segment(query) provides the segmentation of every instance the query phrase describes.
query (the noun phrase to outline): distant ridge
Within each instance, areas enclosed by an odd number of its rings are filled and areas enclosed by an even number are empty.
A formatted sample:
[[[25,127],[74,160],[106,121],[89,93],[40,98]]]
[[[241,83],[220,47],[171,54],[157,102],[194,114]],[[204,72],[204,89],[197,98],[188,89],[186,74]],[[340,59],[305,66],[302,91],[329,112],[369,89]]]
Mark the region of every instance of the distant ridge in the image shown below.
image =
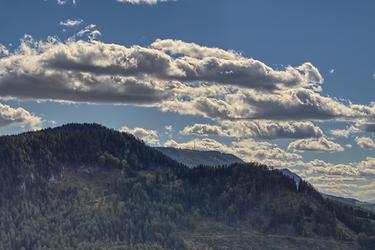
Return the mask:
[[[174,160],[183,164],[190,167],[195,167],[200,165],[211,166],[230,165],[234,163],[244,163],[244,161],[237,157],[231,154],[219,152],[220,151],[203,151],[187,149],[181,149],[169,147],[157,147],[156,149]]]

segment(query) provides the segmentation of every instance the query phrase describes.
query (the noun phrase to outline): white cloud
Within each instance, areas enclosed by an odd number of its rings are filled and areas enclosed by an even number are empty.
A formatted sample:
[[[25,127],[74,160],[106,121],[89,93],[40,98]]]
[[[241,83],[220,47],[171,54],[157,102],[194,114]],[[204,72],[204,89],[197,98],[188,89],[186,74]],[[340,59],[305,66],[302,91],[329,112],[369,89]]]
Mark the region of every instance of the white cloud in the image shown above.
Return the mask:
[[[371,138],[367,137],[356,137],[355,140],[358,145],[362,148],[367,149],[375,149],[375,143]]]
[[[117,2],[123,3],[127,3],[135,5],[141,4],[145,4],[152,5],[159,3],[160,2],[177,1],[175,0],[117,0]]]
[[[193,134],[204,136],[216,135],[219,136],[227,136],[229,135],[225,132],[223,130],[220,126],[215,125],[203,124],[193,124],[195,125],[185,127],[181,132],[181,133],[186,135]]]
[[[9,51],[7,47],[2,44],[0,44],[0,57],[3,56],[7,56],[9,55]]]
[[[319,72],[310,62],[296,67],[289,66],[281,70],[276,70],[257,60],[249,58],[232,51],[206,47],[195,44],[172,40],[158,40],[149,47],[134,46],[128,47],[96,41],[74,41],[75,38],[88,35],[91,40],[95,39],[97,32],[96,25],[88,25],[73,38],[64,43],[52,38],[47,41],[34,41],[29,35],[23,39],[19,48],[6,56],[0,58],[0,96],[9,98],[98,103],[131,104],[158,107],[162,110],[208,117],[225,127],[225,122],[245,121],[242,125],[249,137],[270,139],[279,138],[298,138],[319,137],[323,132],[308,120],[352,119],[368,119],[375,119],[375,105],[346,104],[316,91],[324,81]],[[230,131],[234,134],[240,131]]]
[[[88,25],[84,28],[78,32],[77,33],[76,35],[69,39],[74,40],[75,40],[75,36],[79,37],[83,37],[87,36],[90,41],[94,41],[95,40],[100,36],[103,34],[98,30],[96,25],[95,24],[91,24],[89,25]]]
[[[361,120],[356,122],[356,126],[360,129],[365,132],[375,132],[375,121],[369,120]]]
[[[83,23],[83,20],[81,19],[68,19],[64,21],[61,21],[60,24],[61,26],[72,27],[77,26]]]
[[[268,139],[291,138],[309,138],[311,137],[315,138],[322,137],[323,133],[321,129],[309,121],[283,121],[261,120],[257,120],[255,121],[223,121],[222,123],[226,128],[226,133],[233,137],[237,137],[241,138],[246,137],[262,139]]]
[[[242,55],[232,50],[227,51],[219,48],[212,48],[203,46],[193,43],[189,43],[179,40],[166,39],[162,40],[163,39],[158,39],[152,43],[150,47],[169,53],[173,55],[177,55],[182,54],[186,56],[199,59],[210,58],[218,58],[228,60],[239,60],[244,57]]]
[[[68,2],[66,0],[57,0],[58,5],[64,5]]]
[[[259,80],[254,86],[250,85],[246,87],[264,86],[260,88],[277,88],[283,85],[304,84],[304,80],[310,73],[306,69],[302,75],[298,70],[274,71],[260,62],[249,59],[241,59],[243,64],[239,73],[247,75],[243,79],[232,74],[221,79],[227,64],[236,67],[236,62],[218,62],[219,58],[206,61],[185,57],[174,59],[163,52],[159,50],[135,46],[128,48],[120,45],[106,44],[95,41],[90,42],[78,41],[65,44],[57,41],[49,42],[36,42],[27,37],[16,52],[0,60],[1,69],[0,88],[4,89],[6,84],[8,91],[2,91],[2,95],[19,97],[23,96],[38,99],[58,99],[58,95],[64,100],[72,101],[85,100],[84,96],[90,94],[95,89],[102,92],[107,91],[114,95],[119,95],[119,88],[125,89],[129,88],[133,90],[148,86],[152,89],[159,89],[167,92],[177,86],[180,93],[185,95],[184,91],[195,90],[185,84],[195,81],[224,82],[233,78],[233,84],[238,85],[248,77]],[[81,36],[95,32],[95,25],[89,25],[76,35]],[[93,101],[99,102],[106,97],[102,95]],[[23,85],[22,93],[17,93],[16,88]],[[126,99],[117,101],[115,97],[113,103],[123,102],[127,103]],[[195,70],[189,68],[196,62]],[[217,60],[218,65],[211,60]],[[156,98],[147,98],[153,100]]]
[[[367,133],[375,132],[375,122],[371,120],[361,119],[360,120],[356,120],[353,124],[354,125],[349,126],[344,129],[334,129],[330,131],[331,134],[337,137],[342,137],[347,138],[355,134],[357,134],[363,132],[369,132]]]
[[[266,139],[295,138],[312,138],[310,137],[318,138],[323,136],[322,130],[311,122],[307,121],[279,121],[263,120],[245,121],[239,120],[241,121],[222,121],[220,122],[222,126],[205,124],[194,124],[194,125],[185,127],[181,132],[183,134],[193,134],[205,136],[215,135],[225,137],[247,138]]]
[[[149,130],[142,128],[139,127],[133,128],[132,129],[125,126],[124,126],[119,129],[120,132],[124,132],[129,133],[149,144],[152,145],[159,145],[159,135],[157,131],[155,130]]]
[[[57,0],[57,4],[60,5],[64,5],[68,3],[70,1],[68,0]],[[72,4],[75,5],[76,5],[76,0],[72,0]]]
[[[32,114],[28,111],[20,107],[18,108],[13,108],[8,105],[2,104],[0,102],[0,127],[3,127],[16,124],[21,125],[25,125],[31,128],[39,128],[42,122],[41,118]]]
[[[166,147],[171,147],[185,149],[189,149],[207,151],[218,151],[222,152],[231,153],[234,151],[231,148],[213,139],[208,138],[204,138],[202,139],[195,139],[187,142],[179,143],[172,139],[165,142],[164,145]]]
[[[275,159],[280,160],[284,160],[284,161],[301,159],[302,158],[299,154],[295,153],[291,153],[279,148],[276,144],[272,144],[268,142],[260,141],[255,141],[251,139],[240,140],[232,143],[232,144],[237,155],[247,161],[253,161],[264,162],[264,160],[271,160]]]
[[[336,137],[341,137],[348,138],[350,135],[361,132],[359,131],[361,130],[352,125],[353,126],[350,126],[345,129],[334,129],[329,132]]]
[[[165,128],[165,130],[169,133],[173,132],[173,126],[171,125],[166,125]]]
[[[311,151],[320,151],[331,152],[344,151],[343,147],[339,144],[329,140],[327,138],[323,137],[322,138],[314,139],[316,138],[308,139],[304,139],[296,140],[290,143],[288,147],[288,149],[294,150]]]

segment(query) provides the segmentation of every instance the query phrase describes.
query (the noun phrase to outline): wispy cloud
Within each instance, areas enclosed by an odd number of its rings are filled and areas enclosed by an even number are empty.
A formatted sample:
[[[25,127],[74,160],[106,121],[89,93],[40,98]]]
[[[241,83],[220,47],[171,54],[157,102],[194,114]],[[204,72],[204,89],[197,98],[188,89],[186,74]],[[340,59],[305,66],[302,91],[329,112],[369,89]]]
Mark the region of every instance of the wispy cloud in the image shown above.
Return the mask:
[[[117,2],[123,3],[134,4],[132,5],[145,4],[152,5],[162,2],[170,2],[172,1],[173,2],[177,0],[117,0]]]
[[[60,5],[64,5],[68,3],[70,1],[68,0],[57,0],[57,4]],[[73,0],[71,1],[73,5],[76,5],[76,0]]]
[[[72,27],[77,26],[83,23],[83,20],[81,19],[68,19],[64,21],[61,21],[60,24],[61,26]]]

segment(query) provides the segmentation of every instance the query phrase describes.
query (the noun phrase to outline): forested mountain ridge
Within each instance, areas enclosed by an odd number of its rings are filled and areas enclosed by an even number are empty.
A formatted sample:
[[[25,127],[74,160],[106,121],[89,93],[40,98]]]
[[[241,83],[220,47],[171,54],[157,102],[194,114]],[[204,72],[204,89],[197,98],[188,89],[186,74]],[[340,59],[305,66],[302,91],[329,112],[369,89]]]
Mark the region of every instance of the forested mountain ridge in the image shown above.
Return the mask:
[[[230,165],[234,163],[244,163],[244,161],[234,155],[217,151],[205,151],[199,150],[187,149],[168,147],[156,147],[157,150],[176,161],[190,167],[195,167],[201,165],[209,166],[214,167],[222,165]],[[356,199],[339,197],[322,193],[321,192],[322,197],[336,202],[342,203],[346,205],[358,207],[375,212],[375,204],[370,203],[357,200]],[[297,188],[302,178],[293,172],[286,168],[282,169],[277,169],[282,173],[295,181]]]
[[[323,249],[342,249],[373,248],[375,231],[372,222],[375,218],[373,214],[327,201],[308,183],[301,181],[298,190],[293,180],[276,171],[262,165],[251,163],[217,167],[200,166],[192,169],[176,162],[132,136],[94,124],[70,124],[61,127],[0,138],[0,249],[229,249],[234,246],[238,249],[308,249],[312,247]]]

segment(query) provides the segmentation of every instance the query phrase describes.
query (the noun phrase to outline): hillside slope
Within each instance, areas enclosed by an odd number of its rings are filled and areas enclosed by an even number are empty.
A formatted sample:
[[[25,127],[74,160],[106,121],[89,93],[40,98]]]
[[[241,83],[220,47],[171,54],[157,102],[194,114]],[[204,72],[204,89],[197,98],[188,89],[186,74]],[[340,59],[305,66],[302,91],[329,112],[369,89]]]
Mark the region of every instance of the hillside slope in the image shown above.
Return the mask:
[[[315,246],[321,249],[352,249],[373,247],[375,230],[371,223],[374,218],[372,214],[363,214],[348,207],[335,204],[324,199],[307,182],[301,182],[298,189],[293,181],[279,172],[261,165],[236,163],[228,167],[203,167],[190,168],[178,163],[152,148],[137,140],[134,136],[92,124],[70,124],[61,127],[13,136],[0,137],[0,183],[2,190],[0,194],[0,249],[212,249],[286,249],[310,249]]]

